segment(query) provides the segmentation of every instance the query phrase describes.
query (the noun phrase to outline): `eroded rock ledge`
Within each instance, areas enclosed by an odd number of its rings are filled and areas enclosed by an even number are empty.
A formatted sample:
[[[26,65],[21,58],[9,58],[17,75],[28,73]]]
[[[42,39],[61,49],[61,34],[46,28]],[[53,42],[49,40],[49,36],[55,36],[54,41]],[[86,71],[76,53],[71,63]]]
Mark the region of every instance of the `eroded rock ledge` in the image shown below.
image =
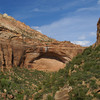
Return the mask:
[[[15,19],[5,14],[6,15],[0,15],[0,66],[2,70],[6,68],[6,69],[10,69],[10,68],[19,66],[20,67],[30,68],[34,69],[52,71],[57,71],[60,69],[65,67],[65,63],[69,62],[73,57],[80,53],[84,50],[84,48],[78,45],[73,44],[67,41],[60,42],[54,39],[48,37],[39,32],[32,29],[28,26],[25,25],[25,24],[15,20]]]

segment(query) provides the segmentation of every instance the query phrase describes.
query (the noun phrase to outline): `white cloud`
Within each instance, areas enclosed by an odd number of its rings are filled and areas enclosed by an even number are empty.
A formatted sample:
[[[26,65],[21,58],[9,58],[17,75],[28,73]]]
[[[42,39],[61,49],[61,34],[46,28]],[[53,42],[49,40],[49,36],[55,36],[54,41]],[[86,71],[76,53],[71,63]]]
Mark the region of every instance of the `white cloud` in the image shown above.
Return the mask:
[[[42,32],[39,28],[41,27],[38,26],[31,26],[31,28],[40,32],[41,34]]]
[[[42,4],[38,7],[32,9],[31,12],[53,12],[60,11],[71,8],[72,7],[77,5],[78,3],[79,5],[79,1],[76,0],[72,2],[66,2],[66,0],[64,4],[62,1],[58,7],[59,1],[59,0],[56,1],[56,2],[53,0],[46,2],[44,1],[46,0],[41,0],[41,2]],[[44,4],[44,7],[40,6],[43,4]],[[52,3],[52,7],[50,3],[50,1]]]
[[[53,8],[49,8],[45,9],[34,8],[31,12],[55,12],[61,10],[61,8],[57,7]]]
[[[72,17],[68,18],[69,17],[63,18],[48,25],[44,25],[39,27],[39,28],[42,32],[44,34],[48,36],[56,39],[60,41],[65,41],[63,40],[70,41],[74,41],[87,40],[95,42],[95,36],[93,37],[92,35],[92,41],[91,39],[90,32],[93,36],[94,33],[91,33],[91,31],[95,31],[96,29],[96,27],[97,19],[91,16],[86,17],[80,16],[82,17],[76,16]]]
[[[91,31],[90,36],[96,36],[96,32],[92,32]]]
[[[72,43],[77,44],[83,46],[89,46],[90,45],[90,41],[72,41]]]
[[[42,31],[37,29],[38,32],[42,33]]]
[[[78,39],[82,40],[86,39],[86,36],[83,35],[78,38]]]
[[[39,26],[31,26],[32,29],[39,29]]]
[[[37,8],[33,9],[34,12],[38,12],[41,11]]]
[[[99,10],[99,7],[88,7],[86,8],[81,8],[77,9],[76,13],[77,12],[88,11],[94,11]]]
[[[48,10],[47,9],[43,9],[35,8],[30,12],[47,12]]]
[[[78,9],[73,15],[70,16],[69,14],[69,18],[67,15],[66,17],[59,20],[55,21],[50,24],[41,26],[40,27],[36,26],[33,26],[32,28],[40,31],[41,32],[42,30],[42,33],[52,38],[54,38],[60,41],[65,41],[63,40],[70,41],[74,41],[74,43],[84,46],[88,46],[94,43],[95,43],[96,37],[96,26],[99,14],[98,12],[94,17],[93,15],[95,14],[95,10],[99,10],[95,7],[91,7],[89,8],[82,8]],[[88,13],[84,12],[84,13],[82,12],[81,14],[81,11],[88,11]],[[90,13],[89,11],[94,11],[94,13]],[[38,9],[37,10],[38,12]]]
[[[98,0],[98,2],[96,3],[100,4],[100,0]]]

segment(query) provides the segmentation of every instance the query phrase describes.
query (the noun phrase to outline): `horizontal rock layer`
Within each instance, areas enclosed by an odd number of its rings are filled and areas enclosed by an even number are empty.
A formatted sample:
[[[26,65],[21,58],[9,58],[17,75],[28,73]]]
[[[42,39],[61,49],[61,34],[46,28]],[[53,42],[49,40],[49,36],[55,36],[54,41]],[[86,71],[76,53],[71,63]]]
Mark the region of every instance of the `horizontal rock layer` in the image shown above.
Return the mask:
[[[10,69],[12,67],[16,66],[35,69],[41,70],[56,71],[60,69],[60,68],[64,68],[65,64],[66,63],[70,61],[73,57],[80,53],[84,50],[84,48],[78,45],[73,44],[67,41],[60,42],[54,39],[48,37],[39,32],[32,29],[28,26],[25,25],[25,24],[15,20],[15,19],[5,14],[6,15],[0,15],[0,66],[2,70],[6,68],[6,69]]]

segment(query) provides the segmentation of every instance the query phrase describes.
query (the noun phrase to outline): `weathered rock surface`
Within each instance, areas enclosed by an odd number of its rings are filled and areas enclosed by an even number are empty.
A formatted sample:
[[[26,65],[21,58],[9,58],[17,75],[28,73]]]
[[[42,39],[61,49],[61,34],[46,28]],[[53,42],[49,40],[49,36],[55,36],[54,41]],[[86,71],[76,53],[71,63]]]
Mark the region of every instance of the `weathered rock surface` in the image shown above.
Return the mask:
[[[48,37],[39,32],[32,29],[28,26],[25,25],[25,24],[15,20],[15,19],[11,17],[6,14],[2,15],[0,15],[0,66],[2,70],[5,68],[9,69],[14,66],[18,66],[28,68],[36,69],[41,70],[56,71],[60,69],[60,68],[64,68],[65,64],[66,63],[70,61],[73,57],[80,53],[84,50],[84,48],[78,45],[73,44],[67,41],[60,42],[51,38]]]
[[[97,24],[97,40],[96,44],[99,45],[100,43],[100,17]]]
[[[60,90],[56,92],[55,96],[55,100],[69,100],[69,93],[72,89],[72,87],[70,86],[64,86],[64,87],[60,89]]]

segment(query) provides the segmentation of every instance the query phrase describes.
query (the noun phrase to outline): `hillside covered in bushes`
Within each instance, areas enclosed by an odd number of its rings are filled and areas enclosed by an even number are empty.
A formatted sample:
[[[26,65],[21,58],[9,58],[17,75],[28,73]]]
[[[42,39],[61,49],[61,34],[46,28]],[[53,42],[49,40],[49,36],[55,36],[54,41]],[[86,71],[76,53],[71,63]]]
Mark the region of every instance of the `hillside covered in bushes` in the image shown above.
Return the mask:
[[[72,90],[68,93],[69,97],[69,100],[100,100],[100,46],[96,46],[98,47],[92,47],[86,48],[82,54],[80,54],[74,58],[73,59],[72,61],[67,64],[65,68],[60,70],[57,72],[45,72],[34,70],[30,70],[18,67],[16,67],[10,70],[11,71],[0,72],[0,100],[11,100],[9,99],[18,100],[33,100],[34,97],[34,100],[55,100],[55,95],[57,91],[62,88],[66,85],[72,87]]]

